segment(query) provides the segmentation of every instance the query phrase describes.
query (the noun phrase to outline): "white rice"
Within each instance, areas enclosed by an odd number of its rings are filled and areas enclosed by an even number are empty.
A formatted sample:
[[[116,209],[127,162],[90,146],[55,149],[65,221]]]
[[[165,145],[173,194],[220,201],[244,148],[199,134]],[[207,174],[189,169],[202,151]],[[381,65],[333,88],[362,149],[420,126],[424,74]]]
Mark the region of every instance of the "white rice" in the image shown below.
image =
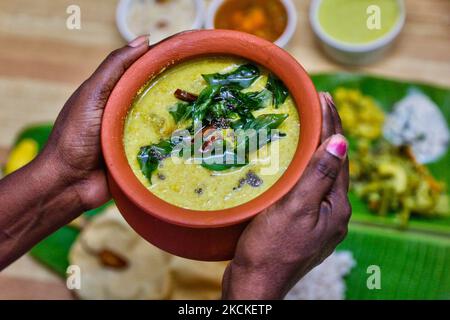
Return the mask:
[[[449,128],[445,119],[438,107],[428,96],[417,90],[411,90],[406,97],[395,104],[393,112],[388,117],[385,123],[384,130],[384,135],[386,139],[396,146],[403,145],[410,145],[417,161],[421,163],[427,163],[435,161],[447,152],[450,136]]]
[[[356,264],[350,251],[339,251],[332,254],[319,265],[312,270],[299,281],[290,291],[285,298],[287,300],[341,300],[345,299],[345,295],[346,287],[344,278]]]

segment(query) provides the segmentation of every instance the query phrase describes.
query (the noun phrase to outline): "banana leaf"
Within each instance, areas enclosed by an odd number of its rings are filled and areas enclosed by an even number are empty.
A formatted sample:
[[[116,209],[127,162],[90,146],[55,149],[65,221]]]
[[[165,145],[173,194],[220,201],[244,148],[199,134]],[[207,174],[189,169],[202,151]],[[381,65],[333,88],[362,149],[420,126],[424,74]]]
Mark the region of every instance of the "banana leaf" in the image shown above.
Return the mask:
[[[350,250],[357,264],[346,278],[346,299],[362,299],[450,299],[450,238],[433,234],[410,231],[403,231],[391,228],[370,226],[354,222],[350,224],[349,232],[345,240],[338,246],[338,250]],[[367,282],[372,273],[367,269],[373,265],[378,266],[380,271],[380,289],[369,289]]]
[[[346,299],[450,299],[450,225],[450,218],[423,218],[412,215],[407,230],[399,230],[394,211],[383,217],[370,213],[367,205],[354,194],[350,192],[349,196],[353,211],[348,235],[337,249],[351,251],[357,264],[346,279],[347,288]],[[385,112],[390,112],[396,102],[404,98],[411,89],[416,89],[427,95],[440,109],[448,124],[450,123],[450,89],[426,84],[408,82],[380,77],[345,73],[334,73],[332,74],[316,74],[311,77],[318,91],[328,91],[332,93],[338,87],[359,89],[363,94],[372,96]],[[450,188],[450,150],[436,162],[427,165],[433,175],[446,183]],[[381,289],[369,290],[366,283],[369,276],[367,269],[370,265],[378,265],[381,271]]]

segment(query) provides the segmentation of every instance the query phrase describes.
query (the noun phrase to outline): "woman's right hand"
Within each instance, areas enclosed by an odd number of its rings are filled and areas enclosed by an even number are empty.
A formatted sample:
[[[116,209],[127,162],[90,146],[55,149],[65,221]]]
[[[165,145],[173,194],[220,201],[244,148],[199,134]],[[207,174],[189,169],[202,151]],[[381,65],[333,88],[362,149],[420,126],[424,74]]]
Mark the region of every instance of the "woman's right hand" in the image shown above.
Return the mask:
[[[323,115],[323,123],[321,139],[321,145],[316,152],[298,183],[283,199],[257,216],[247,227],[239,240],[234,258],[228,266],[223,278],[223,299],[281,299],[300,278],[325,259],[346,236],[348,223],[351,213],[351,207],[347,197],[349,182],[349,177],[347,153],[348,143],[342,135],[341,122],[332,99],[328,93],[319,93]]]

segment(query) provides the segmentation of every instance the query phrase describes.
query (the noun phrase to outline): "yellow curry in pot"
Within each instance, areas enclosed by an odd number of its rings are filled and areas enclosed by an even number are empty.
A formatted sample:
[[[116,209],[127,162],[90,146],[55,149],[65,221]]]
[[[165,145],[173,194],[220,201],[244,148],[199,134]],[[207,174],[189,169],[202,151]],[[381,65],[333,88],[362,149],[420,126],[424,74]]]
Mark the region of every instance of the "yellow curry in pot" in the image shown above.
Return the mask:
[[[300,127],[299,118],[295,104],[284,84],[274,75],[261,67],[241,59],[229,57],[205,57],[184,62],[167,69],[151,80],[139,91],[130,109],[125,122],[123,143],[128,161],[134,173],[143,185],[156,196],[174,205],[189,209],[205,211],[225,209],[250,201],[268,189],[281,177],[291,161],[297,148]]]

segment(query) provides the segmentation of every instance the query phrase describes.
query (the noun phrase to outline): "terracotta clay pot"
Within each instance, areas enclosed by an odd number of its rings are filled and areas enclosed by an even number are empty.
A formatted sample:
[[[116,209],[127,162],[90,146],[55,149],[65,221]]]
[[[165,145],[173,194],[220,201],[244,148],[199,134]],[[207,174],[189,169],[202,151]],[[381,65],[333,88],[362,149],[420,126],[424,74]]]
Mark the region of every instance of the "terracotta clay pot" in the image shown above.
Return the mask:
[[[103,118],[101,137],[104,158],[107,166],[110,190],[120,211],[133,229],[150,242],[164,250],[176,255],[192,259],[212,261],[232,259],[238,238],[247,224],[255,215],[274,203],[286,194],[297,182],[319,143],[322,116],[318,95],[312,82],[303,68],[292,56],[282,49],[267,41],[251,35],[235,31],[215,30],[203,30],[181,33],[159,43],[137,61],[127,70],[114,89],[107,103]],[[150,79],[166,68],[182,61],[208,55],[231,55],[241,57],[254,62],[266,68],[278,76],[288,88],[297,106],[300,119],[300,137],[298,146],[292,162],[280,179],[268,190],[258,197],[246,203],[229,209],[213,211],[199,211],[184,209],[170,204],[158,198],[143,186],[131,170],[124,151],[123,142],[124,121],[136,92]]]

